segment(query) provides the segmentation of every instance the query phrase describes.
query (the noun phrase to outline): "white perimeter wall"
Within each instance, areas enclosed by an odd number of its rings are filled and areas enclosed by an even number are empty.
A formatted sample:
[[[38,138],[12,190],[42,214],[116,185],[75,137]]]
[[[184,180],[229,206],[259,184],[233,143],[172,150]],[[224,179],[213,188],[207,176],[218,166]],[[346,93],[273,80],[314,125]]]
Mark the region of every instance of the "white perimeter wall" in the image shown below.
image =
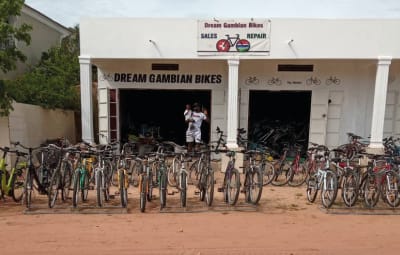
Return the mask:
[[[14,109],[8,118],[6,117],[0,119],[0,146],[9,146],[9,141],[18,141],[27,146],[35,147],[46,141],[46,139],[54,139],[60,137],[67,137],[71,142],[75,142],[75,128],[74,113],[73,111],[51,110],[44,109],[39,106],[17,103],[13,104]]]

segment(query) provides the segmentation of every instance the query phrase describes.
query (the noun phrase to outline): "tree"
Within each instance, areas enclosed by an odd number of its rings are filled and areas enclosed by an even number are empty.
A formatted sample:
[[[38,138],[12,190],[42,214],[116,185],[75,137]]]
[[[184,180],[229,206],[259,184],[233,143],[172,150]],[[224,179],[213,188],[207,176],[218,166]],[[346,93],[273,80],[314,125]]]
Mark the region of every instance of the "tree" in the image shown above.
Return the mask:
[[[2,0],[0,3],[0,71],[5,73],[12,70],[16,69],[16,64],[19,60],[23,62],[26,60],[26,56],[16,47],[15,41],[23,42],[29,45],[31,38],[29,32],[33,28],[25,23],[19,26],[15,26],[12,22],[13,18],[20,16],[21,10],[25,0]]]
[[[32,104],[52,109],[56,108],[76,110],[79,109],[79,95],[76,87],[79,83],[80,76],[79,69],[79,26],[71,29],[71,34],[63,39],[60,45],[52,47],[46,52],[42,53],[42,57],[38,64],[29,71],[17,79],[12,81],[6,81],[6,90],[11,98],[18,102]]]

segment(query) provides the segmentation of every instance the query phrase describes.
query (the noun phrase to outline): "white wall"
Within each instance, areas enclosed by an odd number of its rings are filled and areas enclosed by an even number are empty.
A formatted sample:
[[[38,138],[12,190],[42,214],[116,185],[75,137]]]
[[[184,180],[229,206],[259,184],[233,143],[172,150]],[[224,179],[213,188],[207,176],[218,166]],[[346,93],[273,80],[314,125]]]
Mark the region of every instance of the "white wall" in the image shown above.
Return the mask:
[[[12,104],[14,108],[9,117],[9,139],[12,141],[18,141],[27,146],[35,147],[46,141],[46,139],[53,139],[61,137],[65,137],[74,143],[75,141],[75,128],[74,111],[51,110],[45,109],[39,106],[17,103]]]
[[[271,19],[271,56],[245,56],[241,58],[284,59],[318,59],[322,58],[339,59],[375,59],[381,55],[387,55],[396,58],[400,58],[400,50],[399,46],[400,36],[398,32],[400,25],[400,20],[390,20],[386,19],[374,20],[340,20],[318,19]],[[197,56],[197,20],[192,19],[152,18],[83,18],[80,23],[81,39],[81,55],[87,55],[93,58],[146,58],[163,59],[227,58],[226,56],[218,57]],[[290,46],[287,42],[291,39],[295,40]],[[155,44],[148,41],[152,40]]]

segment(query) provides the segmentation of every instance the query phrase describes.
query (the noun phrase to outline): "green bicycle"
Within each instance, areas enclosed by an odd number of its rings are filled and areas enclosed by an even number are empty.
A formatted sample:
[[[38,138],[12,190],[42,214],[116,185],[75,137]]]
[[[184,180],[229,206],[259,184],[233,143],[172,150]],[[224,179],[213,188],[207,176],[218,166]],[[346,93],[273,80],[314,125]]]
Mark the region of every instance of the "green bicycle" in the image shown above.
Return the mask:
[[[92,163],[93,161],[90,154],[83,152],[77,152],[78,155],[79,153],[79,159],[77,160],[78,164],[76,168],[74,173],[73,184],[73,191],[72,204],[74,208],[76,208],[78,204],[79,200],[79,194],[81,197],[82,202],[87,200],[89,188],[90,176],[90,172],[88,168],[88,167],[92,167]]]
[[[26,156],[28,154],[18,151],[12,151],[7,147],[3,147],[5,148],[0,148],[1,151],[3,151],[3,155],[0,161],[0,198],[4,198],[4,195],[11,196],[15,202],[20,202],[22,198],[24,189],[25,179],[27,164],[26,162],[19,162],[20,157]],[[16,157],[14,165],[11,170],[12,171],[7,171],[6,157],[8,153],[15,153]]]

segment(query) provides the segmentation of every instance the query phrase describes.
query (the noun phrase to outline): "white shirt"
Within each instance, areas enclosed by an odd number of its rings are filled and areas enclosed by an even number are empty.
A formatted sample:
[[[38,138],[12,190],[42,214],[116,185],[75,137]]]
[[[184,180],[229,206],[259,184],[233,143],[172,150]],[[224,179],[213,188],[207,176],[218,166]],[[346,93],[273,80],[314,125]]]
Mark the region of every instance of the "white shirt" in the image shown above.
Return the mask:
[[[202,121],[207,119],[206,115],[204,113],[200,112],[189,111],[185,111],[185,120],[187,120],[191,118],[193,121],[194,122],[189,122],[189,125],[188,130],[193,131],[200,131],[201,125],[202,125]],[[189,112],[191,113],[188,113]]]

